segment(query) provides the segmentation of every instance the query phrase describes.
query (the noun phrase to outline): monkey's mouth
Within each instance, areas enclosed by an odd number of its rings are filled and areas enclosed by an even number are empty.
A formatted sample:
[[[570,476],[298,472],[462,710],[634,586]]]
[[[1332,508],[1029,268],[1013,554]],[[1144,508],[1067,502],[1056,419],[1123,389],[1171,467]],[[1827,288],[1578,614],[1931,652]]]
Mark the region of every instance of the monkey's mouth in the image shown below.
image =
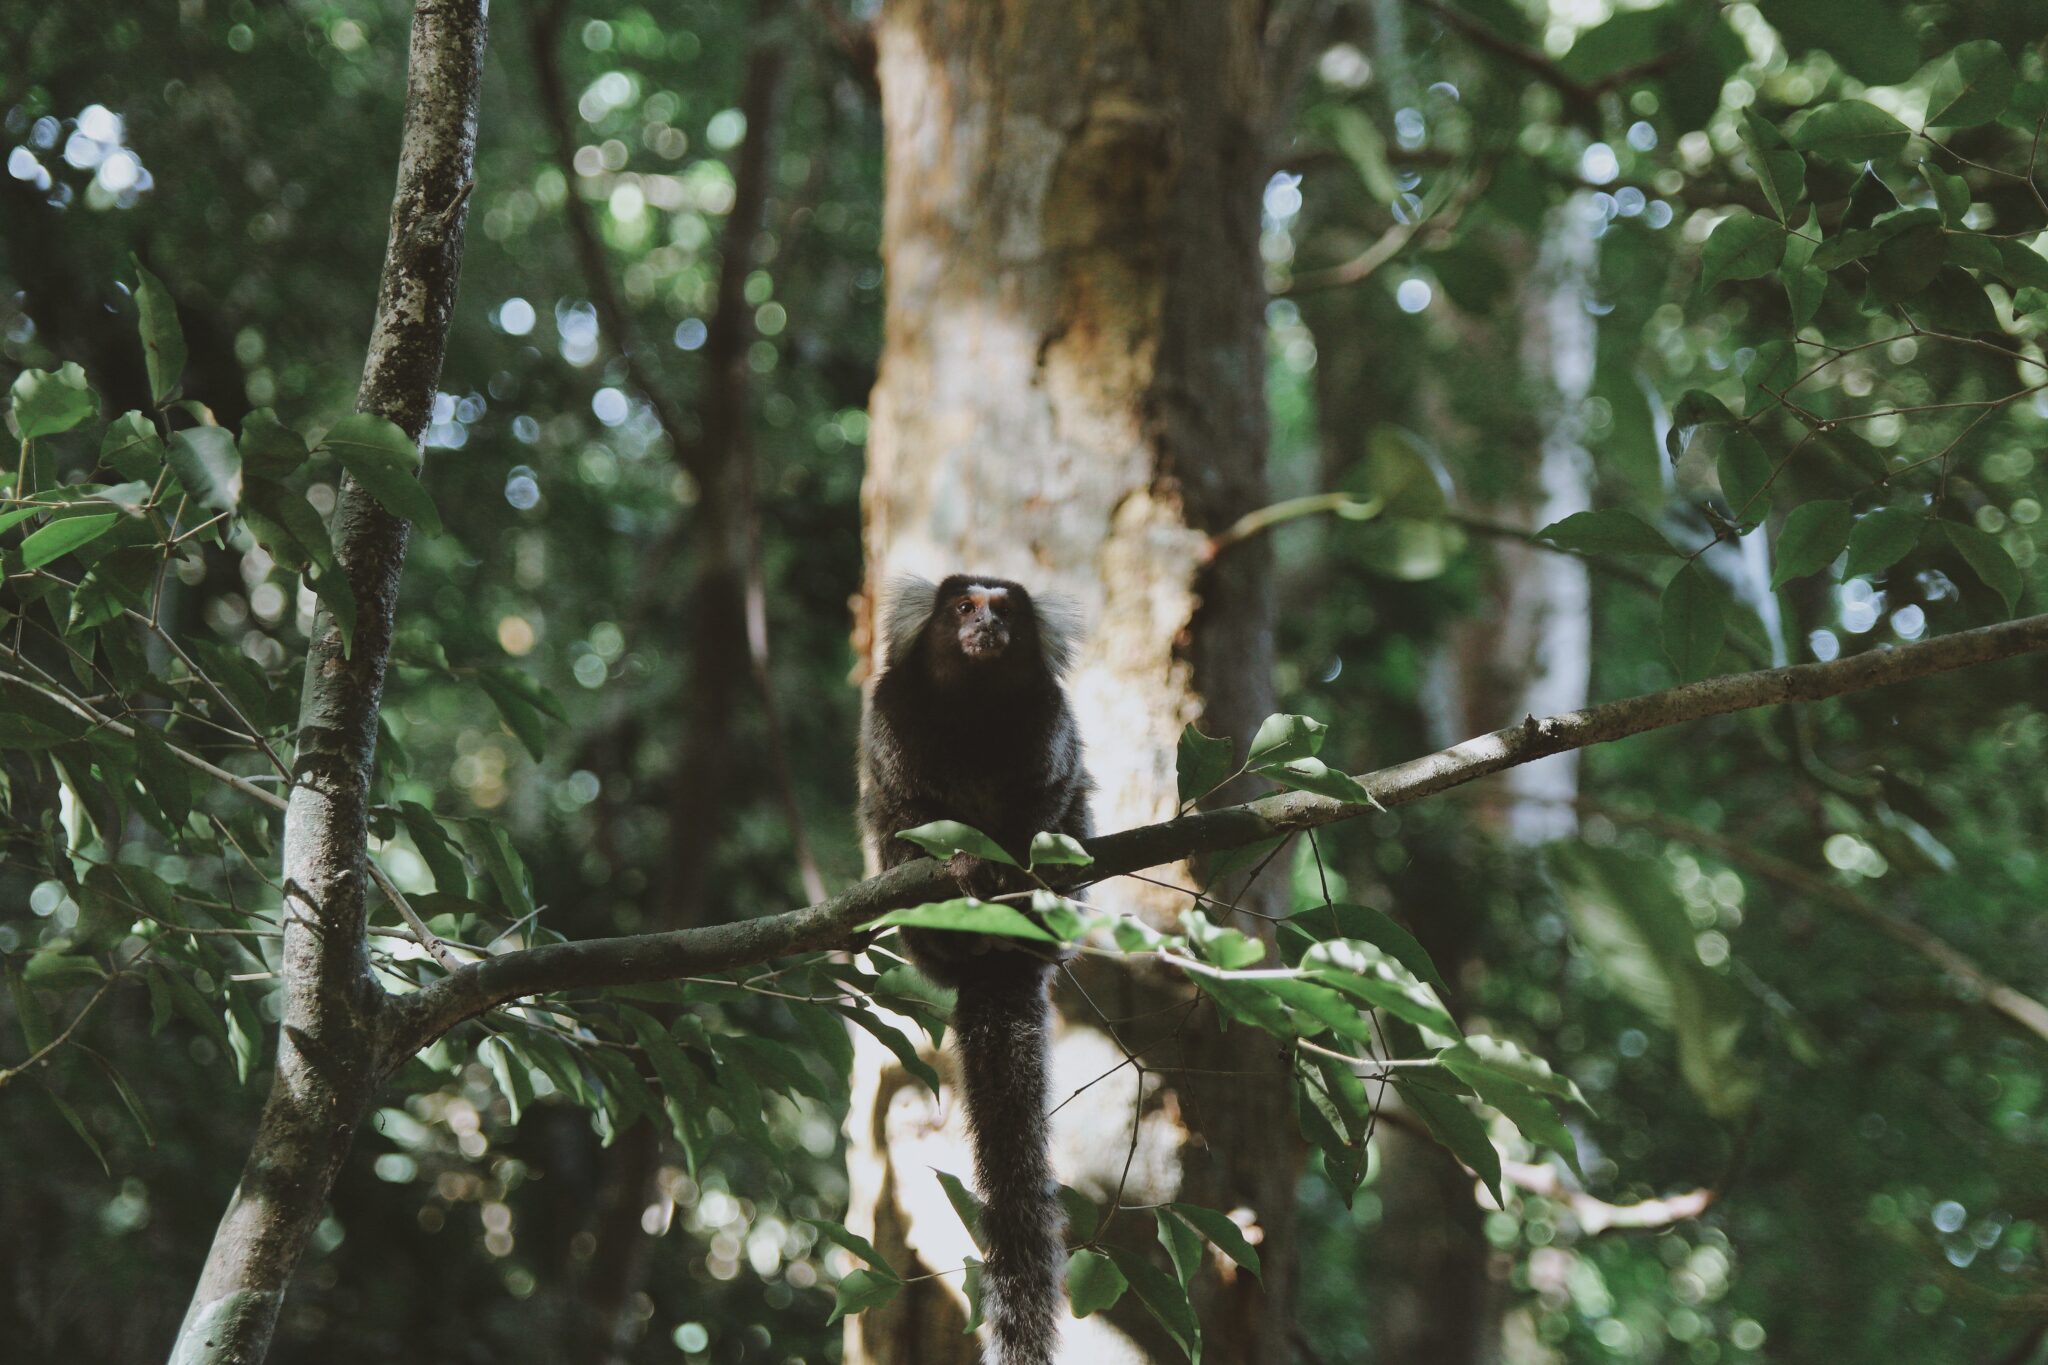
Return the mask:
[[[1007,633],[986,628],[960,632],[959,643],[962,654],[969,659],[980,660],[991,660],[1001,656],[1008,645]]]

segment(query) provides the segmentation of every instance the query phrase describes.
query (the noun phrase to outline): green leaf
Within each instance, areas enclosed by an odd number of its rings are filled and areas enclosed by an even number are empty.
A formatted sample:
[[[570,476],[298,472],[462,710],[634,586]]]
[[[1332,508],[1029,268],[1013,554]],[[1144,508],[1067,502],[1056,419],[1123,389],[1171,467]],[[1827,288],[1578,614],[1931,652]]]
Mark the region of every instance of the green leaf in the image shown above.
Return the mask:
[[[1833,271],[1844,265],[1863,258],[1879,248],[1887,238],[1886,234],[1873,229],[1851,229],[1821,242],[1811,254],[1809,265],[1823,271]]]
[[[1579,1145],[1541,1090],[1554,1094],[1559,1080],[1541,1058],[1533,1058],[1515,1046],[1487,1038],[1479,1038],[1479,1046],[1460,1044],[1437,1055],[1448,1071],[1479,1093],[1479,1098],[1502,1112],[1524,1137],[1561,1155],[1574,1171],[1579,1171]],[[1578,1088],[1565,1084],[1575,1098]]]
[[[1192,723],[1184,728],[1177,746],[1177,787],[1180,805],[1185,806],[1211,792],[1233,773],[1232,744],[1228,738],[1212,738],[1201,733]]]
[[[180,430],[172,434],[167,449],[169,463],[186,491],[199,505],[221,511],[233,512],[240,504],[243,480],[241,457],[230,432],[218,426],[199,426]]]
[[[2004,112],[2012,96],[2017,77],[2012,63],[1998,43],[1987,39],[1963,43],[1936,62],[1924,124],[1930,127],[1969,127],[1995,120]]]
[[[91,495],[93,499],[112,503],[131,515],[139,515],[149,499],[152,490],[149,481],[133,480],[121,483],[103,486]]]
[[[98,981],[104,978],[105,972],[93,958],[78,950],[82,947],[66,938],[59,938],[37,950],[22,967],[22,979],[32,987],[52,989]]]
[[[2009,613],[2015,609],[2023,588],[2023,579],[2019,567],[1997,538],[1973,526],[1953,521],[1942,521],[1941,525],[1951,544],[1980,579],[2000,595]]]
[[[1370,1044],[1375,1040],[1372,1019],[1360,1010],[1354,1000],[1328,987],[1301,978],[1266,976],[1244,979],[1244,983],[1275,997],[1290,1008],[1288,1033],[1299,1037],[1314,1037],[1327,1030],[1355,1042]]]
[[[279,422],[272,408],[265,407],[253,410],[243,421],[239,442],[245,468],[253,476],[282,480],[296,472],[309,459],[310,451],[303,435]]]
[[[1844,548],[1851,530],[1852,516],[1847,502],[1821,499],[1795,507],[1787,517],[1777,541],[1777,565],[1771,582],[1774,589],[1792,579],[1819,572],[1827,567]]]
[[[1825,50],[1844,70],[1866,84],[1891,85],[1910,78],[1917,64],[1918,26],[1902,6],[1868,0],[1765,0],[1758,6],[1785,43],[1794,60],[1804,59],[1813,48]]]
[[[947,1172],[934,1170],[934,1174],[956,1215],[978,1248],[986,1252],[988,1248],[983,1223],[983,1203],[957,1176]]]
[[[1247,763],[1254,771],[1312,756],[1319,751],[1328,726],[1308,716],[1275,713],[1261,723],[1250,747]]]
[[[53,1036],[47,1014],[14,961],[10,960],[4,966],[16,1020],[28,1052],[37,1052],[49,1044]]]
[[[807,1217],[802,1220],[813,1226],[825,1240],[848,1251],[870,1267],[886,1275],[894,1276],[887,1263],[868,1240],[854,1233],[842,1224],[819,1218]]]
[[[1506,1205],[1501,1190],[1501,1170],[1499,1154],[1489,1139],[1484,1123],[1466,1107],[1458,1096],[1418,1077],[1397,1074],[1394,1082],[1404,1102],[1420,1116],[1436,1141],[1477,1175],[1499,1205]]]
[[[111,1176],[111,1170],[101,1145],[76,1110],[51,1087],[44,1083],[42,1090],[64,1120],[93,1155],[106,1175]]]
[[[1263,988],[1264,984],[1201,973],[1191,973],[1192,979],[1200,990],[1212,998],[1230,1018],[1281,1038],[1296,1036],[1300,1032],[1277,994]]]
[[[2019,238],[1997,239],[1997,246],[2003,267],[2002,275],[2013,285],[2048,289],[2048,260]]]
[[[1964,270],[1952,265],[1939,268],[1931,283],[1903,305],[1916,324],[1932,330],[1967,336],[1982,333],[2002,333],[1998,317],[1981,283]]]
[[[962,1335],[971,1337],[977,1334],[985,1323],[986,1280],[983,1262],[973,1257],[964,1257],[962,1269],[962,1289],[968,1304],[967,1320],[962,1329]]]
[[[1783,225],[1738,208],[1718,223],[1702,249],[1702,288],[1710,288],[1724,280],[1744,280],[1760,277],[1777,268],[1784,253],[1787,232]]]
[[[1785,138],[1775,125],[1757,115],[1753,108],[1745,108],[1741,114],[1741,136],[1745,144],[1753,151],[1766,151],[1786,146]]]
[[[900,1030],[885,1021],[865,1006],[850,1006],[833,1004],[830,1008],[866,1030],[892,1052],[908,1073],[921,1081],[934,1097],[940,1093],[940,1080],[936,1071],[919,1053],[915,1044]]]
[[[1726,599],[1697,561],[1681,569],[1662,592],[1660,614],[1660,631],[1665,652],[1682,680],[1690,681],[1709,675],[1718,656],[1725,631]]]
[[[1290,789],[1306,791],[1348,804],[1384,809],[1379,802],[1365,786],[1349,775],[1315,758],[1302,758],[1277,766],[1264,766],[1257,769],[1259,773]]]
[[[1945,173],[1929,158],[1920,163],[1919,170],[1933,195],[1944,224],[1951,228],[1960,228],[1970,208],[1972,197],[1968,184],[1962,177]]]
[[[892,926],[977,933],[1056,944],[1058,939],[1019,910],[1006,904],[984,902],[968,899],[957,899],[892,911],[859,927],[868,930]]]
[[[1547,540],[1562,549],[1585,553],[1610,553],[1630,555],[1678,555],[1665,537],[1635,514],[1620,508],[1574,513],[1537,531],[1537,538]]]
[[[511,843],[507,831],[497,822],[480,817],[456,822],[457,833],[466,850],[498,893],[501,908],[518,920],[535,912],[531,875]]]
[[[1795,351],[1789,342],[1774,340],[1758,346],[1743,374],[1745,390],[1745,411],[1751,418],[1777,404],[1799,378],[1801,371]]]
[[[303,572],[317,565],[323,571],[335,567],[335,557],[327,529],[317,510],[302,496],[282,484],[266,478],[250,476],[243,487],[243,519],[253,536],[279,566],[291,572]]]
[[[1789,223],[1791,212],[1804,192],[1805,162],[1799,154],[1790,150],[1751,151],[1751,160],[1768,203],[1781,222]]]
[[[856,1268],[841,1279],[835,1289],[835,1301],[827,1320],[828,1326],[844,1317],[890,1302],[904,1288],[900,1280],[866,1268]]]
[[[1379,500],[1384,517],[1431,521],[1442,516],[1446,501],[1443,483],[1438,474],[1437,464],[1427,446],[1413,433],[1385,423],[1372,429],[1363,466],[1365,501]],[[1440,177],[1441,184],[1450,185],[1452,177]]]
[[[1347,1116],[1337,1098],[1324,1090],[1317,1080],[1325,1080],[1332,1073],[1318,1068],[1315,1074],[1297,1068],[1293,1090],[1297,1121],[1302,1134],[1323,1156],[1325,1173],[1334,1191],[1347,1207],[1364,1177],[1365,1153],[1359,1138],[1348,1136]]]
[[[157,1143],[154,1125],[141,1099],[120,1071],[109,1061],[95,1052],[87,1052],[93,1061],[100,1067],[144,1138],[146,1145],[154,1149]]]
[[[1255,1276],[1262,1276],[1258,1253],[1247,1240],[1238,1224],[1227,1215],[1217,1210],[1186,1203],[1175,1203],[1170,1206],[1174,1212],[1191,1225],[1208,1241],[1235,1263]]]
[[[1033,868],[1045,866],[1090,866],[1095,859],[1076,838],[1066,834],[1047,831],[1034,835],[1030,847],[1028,865]]]
[[[546,736],[543,718],[566,722],[566,712],[558,698],[520,669],[502,665],[478,669],[477,681],[509,728],[537,763],[544,757]]]
[[[1560,1119],[1550,1100],[1517,1084],[1506,1083],[1489,1073],[1481,1071],[1469,1075],[1452,1067],[1453,1072],[1470,1084],[1484,1102],[1507,1117],[1529,1141],[1557,1153],[1583,1179],[1575,1138]]]
[[[165,457],[164,445],[154,425],[139,410],[130,410],[114,420],[103,436],[100,451],[100,464],[132,480],[152,481],[164,465]]]
[[[25,571],[39,568],[96,539],[111,529],[121,518],[120,512],[96,515],[72,516],[53,521],[27,536],[20,547],[21,567]]]
[[[11,392],[13,417],[24,440],[61,433],[75,427],[97,411],[97,400],[81,367],[75,363],[66,363],[54,372],[34,369],[24,370],[14,382]],[[27,490],[16,489],[17,496]]]
[[[1706,967],[1699,956],[1694,924],[1660,860],[1611,849],[1557,843],[1548,850],[1547,861],[1578,938],[1616,992],[1676,1035],[1681,1078],[1714,1116],[1727,1119],[1744,1113],[1757,1097],[1758,1075],[1738,1052],[1745,1021],[1741,994],[1728,978]],[[1500,1070],[1548,1093],[1576,1099],[1576,1092],[1541,1063],[1499,1042],[1468,1040],[1481,1064]]]
[[[897,837],[921,848],[929,855],[943,860],[962,853],[1012,867],[1018,866],[1014,858],[990,837],[958,821],[940,820],[896,833]]]
[[[1129,1283],[1111,1259],[1100,1252],[1084,1248],[1073,1253],[1069,1260],[1066,1273],[1066,1287],[1073,1314],[1076,1318],[1084,1318],[1096,1312],[1108,1309],[1120,1300]]]
[[[352,413],[339,420],[322,439],[319,448],[333,452],[342,465],[388,512],[412,522],[428,535],[439,536],[443,528],[432,499],[417,477],[423,461],[416,443],[395,423],[371,413]]]
[[[1186,1291],[1141,1252],[1124,1246],[1111,1245],[1105,1249],[1140,1301],[1189,1357],[1192,1365],[1199,1365],[1201,1358],[1200,1327]]]
[[[1724,402],[1705,390],[1693,389],[1683,393],[1672,411],[1671,427],[1666,436],[1666,451],[1674,462],[1683,454],[1692,432],[1702,426],[1713,427],[1731,425],[1736,421]]]
[[[534,1101],[530,1075],[526,1067],[518,1063],[507,1040],[500,1035],[488,1035],[477,1045],[477,1056],[490,1071],[499,1090],[507,1101],[511,1120],[515,1125],[520,1121],[524,1108]]]
[[[1809,206],[1805,221],[1795,230],[1788,231],[1782,269],[1787,273],[1801,271],[1810,264],[1821,241],[1821,231],[1816,210]]]
[[[1888,304],[1893,304],[1918,293],[1932,281],[1943,265],[1948,245],[1944,232],[1936,223],[1918,224],[1891,237],[1879,248],[1867,274],[1872,295]]]
[[[1922,511],[1904,508],[1886,508],[1874,511],[1858,520],[1848,539],[1848,557],[1844,572],[1844,580],[1863,575],[1876,576],[1896,563],[1912,550],[1927,519]]]
[[[1153,1210],[1158,1239],[1166,1251],[1176,1279],[1184,1291],[1191,1290],[1193,1282],[1201,1268],[1203,1256],[1203,1242],[1200,1234],[1168,1207],[1157,1207]]]
[[[1371,943],[1353,940],[1334,940],[1315,945],[1303,957],[1301,967],[1307,976],[1343,991],[1446,1038],[1457,1038],[1461,1032],[1433,989],[1392,956]]]
[[[1237,970],[1252,967],[1264,960],[1266,949],[1263,942],[1217,922],[1198,906],[1188,906],[1181,912],[1180,925],[1203,959],[1227,970]]]
[[[1768,514],[1771,503],[1770,489],[1775,473],[1773,462],[1756,440],[1745,432],[1730,432],[1723,442],[1717,465],[1721,489],[1733,520],[1745,530],[1760,523]]]
[[[1976,233],[1952,230],[1945,233],[1946,260],[1958,266],[2002,276],[2004,271],[2004,260],[1995,240]]]
[[[1575,1082],[1557,1074],[1544,1059],[1527,1052],[1514,1043],[1482,1034],[1473,1034],[1438,1055],[1446,1068],[1468,1084],[1474,1084],[1474,1077],[1490,1076],[1502,1083],[1521,1086],[1585,1108],[1589,1107]]]
[[[1911,131],[1889,114],[1865,101],[1851,100],[1823,105],[1811,111],[1790,136],[1794,149],[1853,165],[1902,152]]]
[[[1431,958],[1415,936],[1382,911],[1360,904],[1334,903],[1301,910],[1282,923],[1282,927],[1313,942],[1335,939],[1354,939],[1370,943],[1393,956],[1415,976],[1431,985],[1443,997],[1451,994]]]
[[[1085,935],[1089,926],[1074,903],[1056,894],[1041,888],[1032,892],[1032,917],[1062,942],[1073,942]]]
[[[175,393],[186,364],[187,354],[173,299],[161,281],[144,267],[138,258],[131,256],[138,278],[136,293],[139,317],[139,328],[153,402],[161,408]]]

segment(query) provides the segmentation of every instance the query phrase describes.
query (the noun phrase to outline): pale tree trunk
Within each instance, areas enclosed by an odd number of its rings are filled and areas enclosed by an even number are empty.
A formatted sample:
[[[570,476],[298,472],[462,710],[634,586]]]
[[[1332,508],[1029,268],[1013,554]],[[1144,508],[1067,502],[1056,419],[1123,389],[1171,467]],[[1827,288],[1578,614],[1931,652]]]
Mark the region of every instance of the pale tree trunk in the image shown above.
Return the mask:
[[[1258,195],[1264,178],[1260,5],[1239,0],[1184,6],[1130,0],[1036,1],[892,0],[876,27],[888,166],[883,247],[889,287],[884,353],[873,405],[865,510],[870,596],[898,573],[990,572],[1072,600],[1089,624],[1072,688],[1096,782],[1096,828],[1111,831],[1169,817],[1175,805],[1175,741],[1186,723],[1243,740],[1269,709],[1270,613],[1264,553],[1248,547],[1204,569],[1206,534],[1264,500],[1265,427]],[[1284,1360],[1296,1147],[1281,1069],[1240,1030],[1219,1037],[1213,1013],[1177,1011],[1107,1028],[1186,994],[1185,986],[1089,970],[1085,991],[1064,980],[1053,1093],[1064,1098],[1138,1047],[1159,1072],[1125,1070],[1088,1089],[1055,1116],[1054,1161],[1061,1179],[1105,1205],[1179,1198],[1250,1212],[1268,1251],[1263,1295],[1250,1277],[1212,1276],[1199,1302],[1213,1359]],[[969,1171],[954,1100],[936,1106],[888,1055],[862,1041],[850,1124],[853,1222],[906,1274],[955,1270],[972,1250],[930,1169]],[[849,1362],[973,1362],[956,1273],[849,1322]],[[1064,1328],[1065,1360],[1099,1362],[1173,1355],[1131,1306]],[[1121,882],[1094,894],[1171,924],[1190,903],[1184,893]],[[1124,1213],[1117,1234],[1149,1243],[1150,1215]],[[1261,885],[1245,903],[1270,911],[1277,889]],[[1137,1112],[1136,1154],[1122,1177]]]
[[[1381,1129],[1381,1263],[1395,1269],[1375,1343],[1382,1358],[1395,1365],[1490,1365],[1500,1359],[1504,1291],[1491,1277],[1473,1179],[1447,1160],[1443,1150],[1408,1127]],[[1591,667],[1590,587],[1584,561],[1509,539],[1496,542],[1484,614],[1458,626],[1434,663],[1432,737],[1449,743],[1472,730],[1585,706]],[[1596,248],[1591,204],[1576,197],[1551,213],[1532,259],[1526,254],[1517,311],[1519,376],[1536,412],[1534,457],[1512,496],[1485,511],[1491,519],[1511,526],[1537,528],[1590,506],[1591,461],[1582,439],[1582,411],[1594,374],[1596,330],[1589,304]],[[1477,834],[1523,850],[1575,833],[1578,754],[1572,751],[1516,768],[1472,807]],[[1414,906],[1415,926],[1451,983],[1478,954],[1479,908],[1444,904],[1444,895],[1475,900],[1484,890],[1455,868],[1422,878],[1435,888],[1431,904]]]
[[[366,946],[368,803],[381,695],[408,529],[351,479],[344,480],[333,530],[334,546],[358,604],[353,649],[346,656],[332,618],[321,612],[309,654],[283,845],[283,1010],[273,1082],[242,1175],[217,1232],[171,1357],[179,1365],[252,1365],[267,1353],[289,1281],[385,1067],[386,998],[371,976]],[[431,411],[456,293],[473,156],[485,30],[485,0],[421,3],[414,14],[404,136],[385,265],[357,409],[387,417],[417,439]]]

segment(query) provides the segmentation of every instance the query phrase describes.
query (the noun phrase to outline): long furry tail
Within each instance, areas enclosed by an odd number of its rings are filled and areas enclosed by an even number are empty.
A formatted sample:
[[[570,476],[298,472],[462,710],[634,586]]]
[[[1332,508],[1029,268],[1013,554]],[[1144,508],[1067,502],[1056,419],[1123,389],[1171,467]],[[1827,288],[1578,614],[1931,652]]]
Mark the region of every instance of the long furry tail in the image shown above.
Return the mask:
[[[1052,1365],[1058,1342],[1064,1257],[1063,1222],[1048,1155],[1050,1009],[1047,992],[1049,965],[1017,954],[1003,954],[960,986],[954,1017],[987,1248],[984,1305],[993,1343],[987,1365]]]

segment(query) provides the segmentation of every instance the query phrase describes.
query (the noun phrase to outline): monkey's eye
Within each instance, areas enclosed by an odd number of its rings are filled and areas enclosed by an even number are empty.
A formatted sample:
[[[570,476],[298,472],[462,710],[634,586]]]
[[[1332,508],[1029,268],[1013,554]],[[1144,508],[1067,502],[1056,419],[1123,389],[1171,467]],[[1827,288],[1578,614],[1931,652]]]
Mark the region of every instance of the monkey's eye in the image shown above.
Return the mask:
[[[971,614],[973,610],[973,606],[971,602],[964,599],[957,603],[956,608],[957,613],[962,616],[966,616]]]

